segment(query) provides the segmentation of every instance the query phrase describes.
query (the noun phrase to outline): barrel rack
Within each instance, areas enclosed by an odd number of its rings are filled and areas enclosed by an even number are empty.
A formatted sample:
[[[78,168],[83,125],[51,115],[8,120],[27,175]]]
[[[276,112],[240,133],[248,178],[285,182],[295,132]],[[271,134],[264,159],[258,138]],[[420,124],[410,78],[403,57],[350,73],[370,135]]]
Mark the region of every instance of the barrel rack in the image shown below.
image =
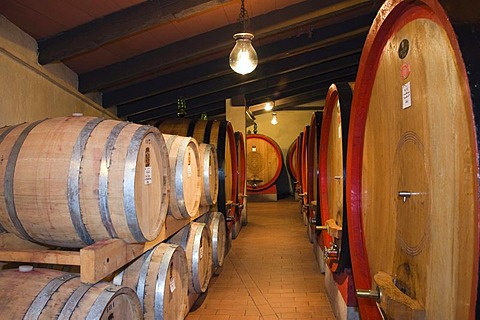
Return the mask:
[[[11,233],[6,233],[0,234],[0,262],[7,262],[38,263],[78,266],[80,267],[80,278],[83,283],[95,283],[109,276],[122,267],[165,240],[195,219],[201,216],[201,214],[189,219],[184,219],[178,220],[168,215],[159,235],[155,240],[144,243],[127,243],[119,239],[111,239],[95,243],[82,249],[62,250],[53,249],[32,243],[22,239]]]

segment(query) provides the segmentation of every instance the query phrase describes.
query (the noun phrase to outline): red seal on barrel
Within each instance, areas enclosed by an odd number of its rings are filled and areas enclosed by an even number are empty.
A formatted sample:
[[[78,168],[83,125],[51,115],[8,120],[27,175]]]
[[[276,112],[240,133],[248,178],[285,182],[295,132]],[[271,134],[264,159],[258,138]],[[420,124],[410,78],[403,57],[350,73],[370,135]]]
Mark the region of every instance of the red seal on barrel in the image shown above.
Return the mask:
[[[400,73],[402,80],[403,80],[407,79],[410,74],[410,65],[407,63],[403,63],[400,69]]]

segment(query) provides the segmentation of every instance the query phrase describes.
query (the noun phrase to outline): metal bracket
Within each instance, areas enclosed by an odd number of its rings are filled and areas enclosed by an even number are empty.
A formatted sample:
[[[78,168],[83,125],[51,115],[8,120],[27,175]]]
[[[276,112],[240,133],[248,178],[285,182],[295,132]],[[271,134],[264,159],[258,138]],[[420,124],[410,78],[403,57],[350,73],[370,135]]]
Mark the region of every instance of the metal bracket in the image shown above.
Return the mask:
[[[381,298],[381,293],[379,289],[377,288],[374,290],[367,290],[357,289],[356,292],[356,296],[359,298],[367,298],[375,300],[377,302],[379,302]]]

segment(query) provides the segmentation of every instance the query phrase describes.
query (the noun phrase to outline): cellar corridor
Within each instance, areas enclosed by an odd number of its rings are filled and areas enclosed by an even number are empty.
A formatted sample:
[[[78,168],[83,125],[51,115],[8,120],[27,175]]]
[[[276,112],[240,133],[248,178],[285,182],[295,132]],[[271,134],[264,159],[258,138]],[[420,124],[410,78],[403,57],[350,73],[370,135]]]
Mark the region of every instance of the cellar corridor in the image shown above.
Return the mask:
[[[201,305],[187,315],[187,320],[237,320],[246,319],[250,320],[291,319],[312,319],[331,320],[335,319],[324,286],[324,277],[316,261],[312,246],[308,240],[306,230],[299,209],[299,203],[290,198],[272,202],[248,202],[248,223],[232,243],[232,247],[225,260],[222,271],[211,279],[208,291]]]

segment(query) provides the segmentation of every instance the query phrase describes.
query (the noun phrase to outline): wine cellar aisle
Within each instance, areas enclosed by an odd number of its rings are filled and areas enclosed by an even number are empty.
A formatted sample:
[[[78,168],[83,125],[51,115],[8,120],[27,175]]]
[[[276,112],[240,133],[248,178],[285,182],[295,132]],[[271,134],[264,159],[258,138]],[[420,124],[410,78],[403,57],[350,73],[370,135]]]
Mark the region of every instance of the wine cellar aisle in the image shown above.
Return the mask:
[[[248,202],[248,224],[232,243],[232,247],[224,262],[221,273],[212,278],[206,295],[198,300],[204,302],[189,314],[186,320],[235,319],[314,319],[331,320],[335,319],[333,312],[325,292],[324,277],[315,259],[299,210],[299,202],[291,199],[286,199],[275,202]]]

